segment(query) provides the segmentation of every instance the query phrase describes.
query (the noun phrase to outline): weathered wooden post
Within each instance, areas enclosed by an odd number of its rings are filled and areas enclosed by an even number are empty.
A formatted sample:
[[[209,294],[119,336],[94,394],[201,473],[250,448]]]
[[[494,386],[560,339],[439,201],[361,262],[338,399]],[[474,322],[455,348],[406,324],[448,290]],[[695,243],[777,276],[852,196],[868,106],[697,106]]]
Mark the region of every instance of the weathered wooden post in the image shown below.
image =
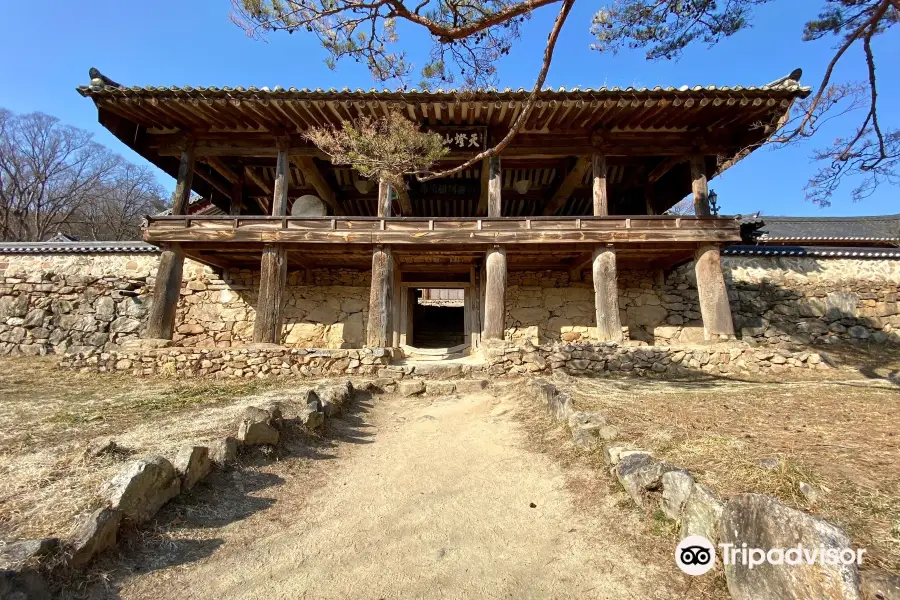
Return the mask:
[[[507,283],[507,261],[505,248],[498,245],[487,251],[485,262],[486,283],[485,288],[484,325],[483,340],[500,340],[504,339],[505,315],[505,295]]]
[[[233,216],[239,216],[243,211],[243,195],[244,179],[242,174],[232,183],[230,197],[230,207],[229,214]]]
[[[618,288],[615,249],[610,245],[598,246],[594,249],[592,263],[592,274],[595,296],[595,317],[598,341],[622,341],[622,334],[618,303]],[[592,156],[593,178],[592,188],[594,216],[609,216],[607,181],[607,168],[605,155],[597,153]]]
[[[261,260],[259,294],[253,333],[253,343],[276,344],[280,342],[282,325],[282,306],[287,274],[287,260],[285,247],[277,244],[266,244],[263,249]],[[281,137],[278,141],[278,149],[271,216],[285,216],[287,209],[288,191],[289,141]]]
[[[172,339],[174,331],[177,305],[180,296],[184,258],[184,253],[179,244],[172,244],[162,249],[155,282],[153,300],[143,337],[150,339]],[[186,214],[191,192],[195,161],[193,143],[189,141],[182,152],[177,179],[174,201],[172,215],[182,215]]]
[[[377,216],[381,218],[390,217],[391,215],[391,197],[392,193],[390,184],[384,181],[379,181],[377,207]]]
[[[488,196],[488,217],[502,217],[501,192],[502,183],[500,158],[495,156],[490,158],[489,163]]]
[[[618,304],[618,292],[616,258],[615,250],[611,245],[607,247],[596,247],[593,254],[592,273],[595,296],[595,311],[597,330],[598,341],[622,341],[622,332]]]
[[[702,245],[695,251],[695,272],[705,339],[715,339],[719,336],[734,336],[734,330],[727,290],[722,270],[719,247],[715,245]]]
[[[387,245],[376,245],[373,252],[369,306],[366,347],[377,348],[390,346],[392,342],[391,324],[393,313],[392,305],[393,297],[393,273],[394,267],[391,247]]]
[[[710,211],[708,197],[708,185],[706,173],[705,160],[702,155],[693,155],[690,161],[691,175],[692,179],[693,203],[695,216],[710,216]]]
[[[607,169],[605,155],[596,152],[592,157],[593,181],[592,187],[593,193],[593,212],[594,216],[609,216],[607,185]]]

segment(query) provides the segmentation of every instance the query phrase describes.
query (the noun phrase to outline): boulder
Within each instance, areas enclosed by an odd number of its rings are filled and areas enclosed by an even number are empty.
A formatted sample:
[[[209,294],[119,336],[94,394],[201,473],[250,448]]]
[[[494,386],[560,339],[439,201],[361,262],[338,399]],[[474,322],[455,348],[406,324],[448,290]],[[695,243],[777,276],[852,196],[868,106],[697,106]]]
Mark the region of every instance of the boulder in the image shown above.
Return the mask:
[[[19,542],[9,543],[0,548],[0,569],[9,569],[13,570],[20,569],[36,561],[57,551],[61,541],[57,538],[44,538],[42,539],[28,540]]]
[[[130,317],[119,317],[110,323],[110,331],[116,333],[133,333],[138,331],[141,327],[141,321]]]
[[[429,395],[435,395],[437,396],[453,394],[456,390],[455,382],[449,381],[428,381],[426,384],[426,393]]]
[[[568,419],[568,423],[574,444],[578,447],[586,449],[593,449],[598,443],[599,439],[598,432],[601,427],[605,426],[605,420],[599,413],[591,412],[573,412]]]
[[[676,520],[680,520],[682,515],[682,510],[693,489],[694,484],[694,480],[689,472],[682,470],[673,470],[663,474],[661,479],[662,489],[662,495],[661,508],[664,514],[671,519]]]
[[[610,425],[604,425],[597,430],[598,437],[603,441],[606,442],[614,441],[619,437],[620,433],[617,427]]]
[[[422,380],[403,380],[397,383],[398,394],[407,397],[417,395],[423,393],[425,390],[425,382]]]
[[[851,547],[851,541],[843,530],[821,519],[788,507],[771,497],[760,494],[742,494],[733,497],[726,503],[719,528],[721,543],[734,545],[739,548],[744,544],[749,548],[758,548],[766,552],[774,548],[795,549],[799,546],[808,551],[840,552]],[[848,600],[860,600],[860,577],[856,563],[830,565],[827,560],[808,565],[801,552],[798,564],[771,564],[767,562],[752,567],[739,562],[724,565],[728,591],[735,600],[770,598],[788,599],[837,598]]]
[[[101,489],[101,495],[110,502],[111,507],[120,510],[125,518],[137,523],[145,522],[153,517],[163,505],[180,492],[180,480],[174,467],[167,459],[157,456],[133,462]]]
[[[633,453],[624,455],[620,454],[620,460],[616,467],[616,475],[619,481],[638,506],[645,507],[645,492],[657,489],[661,486],[661,479],[663,474],[675,468],[661,461],[656,460],[646,453]]]
[[[98,554],[109,548],[115,547],[117,540],[117,534],[122,516],[121,511],[110,508],[104,507],[82,517],[70,545],[72,552],[70,562],[71,566],[78,568],[87,564]]]
[[[316,393],[322,404],[322,410],[327,418],[337,417],[343,412],[343,408],[351,399],[354,391],[353,384],[349,381],[340,384],[320,387],[316,389]]]
[[[881,570],[869,570],[860,573],[861,579],[861,589],[863,600],[900,600],[900,576]]]
[[[245,409],[238,423],[237,439],[240,444],[249,446],[256,445],[276,445],[280,438],[279,432],[273,423],[272,415],[268,411],[258,407],[251,406]]]
[[[551,398],[548,404],[548,413],[557,420],[567,420],[572,412],[573,412],[571,396],[565,392],[560,392]]]
[[[50,589],[43,577],[35,569],[25,569],[23,570],[0,570],[0,597],[4,600],[46,600],[50,598]]]
[[[621,453],[627,450],[628,446],[624,444],[604,444],[603,451],[604,464],[611,467],[617,465],[620,459]]]
[[[695,482],[690,493],[682,508],[681,519],[681,538],[696,535],[704,537],[714,544],[718,538],[719,526],[724,506],[714,492],[704,485]]]
[[[298,420],[307,430],[312,431],[324,429],[325,419],[325,415],[323,411],[323,405],[315,391],[310,390],[307,395],[307,405],[298,413]]]
[[[237,451],[238,441],[233,437],[229,436],[225,438],[211,442],[209,446],[209,458],[214,464],[220,467],[224,467],[233,464],[237,458]]]
[[[457,392],[462,394],[475,393],[482,391],[489,386],[489,381],[482,379],[472,379],[470,380],[461,380],[456,382],[456,388]]]
[[[209,448],[205,446],[184,446],[178,453],[173,464],[181,479],[181,487],[182,491],[188,491],[192,489],[195,484],[207,476],[211,470],[212,464],[209,455]]]

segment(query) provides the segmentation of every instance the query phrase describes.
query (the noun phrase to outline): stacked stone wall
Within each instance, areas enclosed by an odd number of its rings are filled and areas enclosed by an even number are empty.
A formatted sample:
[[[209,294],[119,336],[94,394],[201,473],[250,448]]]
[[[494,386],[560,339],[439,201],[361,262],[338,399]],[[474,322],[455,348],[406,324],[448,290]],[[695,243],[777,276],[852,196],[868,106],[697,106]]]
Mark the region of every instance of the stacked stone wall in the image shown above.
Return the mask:
[[[0,254],[0,354],[42,354],[91,349],[110,349],[139,337],[149,308],[158,258],[155,253],[83,254]],[[737,337],[765,344],[857,342],[900,343],[900,261],[880,260],[823,259],[805,257],[722,257]],[[292,347],[357,348],[364,344],[370,280],[367,271],[315,269],[288,273],[282,343]],[[565,271],[509,272],[505,337],[512,343],[596,342],[593,287],[586,271],[586,281],[572,281]],[[211,269],[188,259],[185,266],[174,341],[178,346],[230,348],[251,342],[258,288],[258,270],[231,270],[224,281]],[[689,345],[703,340],[703,330],[692,263],[668,273],[620,269],[619,274],[619,308],[626,339],[654,345]]]
[[[0,354],[35,355],[113,348],[139,338],[150,307],[158,260],[157,253],[124,253],[0,254]],[[289,272],[284,312],[285,320],[282,342],[295,347],[345,348],[361,347],[364,341],[369,289],[369,273],[349,270],[312,269],[308,272]],[[258,288],[258,271],[242,270],[229,272],[227,281],[204,265],[186,259],[173,341],[180,346],[229,348],[251,342]]]

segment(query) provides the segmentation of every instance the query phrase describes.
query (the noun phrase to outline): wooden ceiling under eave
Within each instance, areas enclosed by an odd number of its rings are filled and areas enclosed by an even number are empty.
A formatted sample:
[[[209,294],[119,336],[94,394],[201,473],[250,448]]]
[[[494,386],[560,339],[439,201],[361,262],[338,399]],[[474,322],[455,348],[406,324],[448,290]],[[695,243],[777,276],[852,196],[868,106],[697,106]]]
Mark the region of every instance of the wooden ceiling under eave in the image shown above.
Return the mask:
[[[590,170],[583,171],[585,157],[599,150],[608,156],[610,214],[644,214],[647,196],[660,213],[690,192],[691,171],[683,159],[694,152],[705,155],[707,176],[713,178],[745,150],[764,140],[774,132],[795,99],[805,97],[810,91],[789,80],[763,87],[569,90],[541,92],[534,111],[502,155],[504,216],[538,216],[555,206],[554,215],[588,215],[591,210]],[[348,168],[331,165],[326,156],[302,140],[302,133],[312,126],[334,126],[360,116],[381,116],[395,108],[424,127],[484,127],[490,145],[502,137],[520,113],[527,95],[524,91],[485,91],[462,94],[446,92],[384,92],[222,88],[135,88],[89,85],[78,90],[97,104],[100,122],[130,147],[174,177],[177,172],[180,140],[188,133],[195,138],[198,164],[192,189],[227,210],[231,183],[224,174],[246,175],[244,206],[251,215],[267,212],[275,173],[275,136],[291,135],[291,153],[310,162],[333,192],[341,212],[365,216],[375,215],[377,189],[357,185],[359,177]],[[454,177],[425,183],[411,182],[409,194],[415,215],[433,217],[475,215],[481,190],[481,164]],[[289,189],[291,198],[319,193],[302,169],[292,164]],[[439,167],[451,166],[465,160],[473,153],[454,152]],[[530,182],[524,191],[515,182]]]

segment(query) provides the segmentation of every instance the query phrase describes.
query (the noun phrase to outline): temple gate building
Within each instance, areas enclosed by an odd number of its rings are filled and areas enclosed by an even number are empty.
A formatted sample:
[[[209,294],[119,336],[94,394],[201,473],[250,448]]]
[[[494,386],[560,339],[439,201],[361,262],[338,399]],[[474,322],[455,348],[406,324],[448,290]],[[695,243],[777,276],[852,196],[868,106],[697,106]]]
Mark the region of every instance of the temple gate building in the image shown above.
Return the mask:
[[[696,311],[685,305],[671,326],[694,326],[704,339],[729,338],[735,334],[719,249],[742,240],[738,217],[709,215],[708,182],[746,156],[784,123],[794,101],[810,94],[799,82],[799,71],[761,87],[603,88],[540,91],[534,111],[500,156],[487,159],[451,177],[422,183],[409,178],[407,191],[363,179],[348,166],[333,166],[326,155],[302,137],[311,126],[334,126],[363,115],[382,116],[395,108],[425,129],[443,134],[451,151],[436,169],[460,164],[505,136],[529,96],[525,90],[454,92],[162,87],[123,87],[92,70],[92,83],[77,90],[96,104],[100,123],[128,146],[177,180],[174,206],[169,215],[149,217],[143,239],[162,250],[144,338],[185,338],[177,318],[182,290],[185,259],[211,267],[222,282],[243,282],[253,325],[210,342],[311,345],[300,324],[319,325],[342,332],[316,338],[323,347],[400,347],[408,353],[451,355],[473,351],[492,340],[653,341],[653,303],[641,301],[675,269],[693,262]],[[665,211],[690,194],[697,216],[668,215]],[[190,213],[191,196],[200,196],[219,209],[216,215]]]

